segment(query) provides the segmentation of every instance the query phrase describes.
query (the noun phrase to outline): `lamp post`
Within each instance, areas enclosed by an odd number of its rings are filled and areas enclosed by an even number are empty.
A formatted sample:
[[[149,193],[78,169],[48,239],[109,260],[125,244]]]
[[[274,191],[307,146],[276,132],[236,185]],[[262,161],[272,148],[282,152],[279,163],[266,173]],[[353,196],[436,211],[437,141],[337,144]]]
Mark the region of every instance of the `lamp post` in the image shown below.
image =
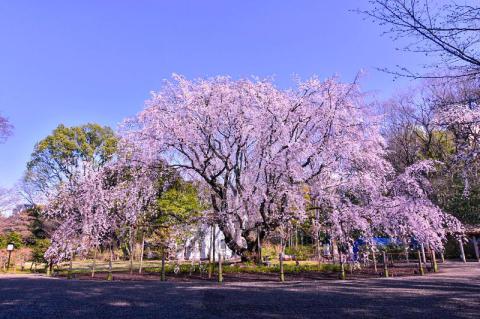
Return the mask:
[[[7,271],[8,271],[10,266],[11,254],[14,249],[14,244],[12,243],[8,243],[10,244],[7,244],[8,257],[7,266]]]

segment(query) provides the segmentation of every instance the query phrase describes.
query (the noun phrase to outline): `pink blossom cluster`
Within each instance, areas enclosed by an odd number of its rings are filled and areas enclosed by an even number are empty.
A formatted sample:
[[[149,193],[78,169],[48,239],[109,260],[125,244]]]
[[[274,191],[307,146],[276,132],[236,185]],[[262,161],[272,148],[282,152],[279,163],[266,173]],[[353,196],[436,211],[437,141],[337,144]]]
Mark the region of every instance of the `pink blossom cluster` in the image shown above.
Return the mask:
[[[70,258],[73,253],[81,254],[94,247],[110,244],[137,224],[152,207],[159,193],[158,182],[162,173],[160,162],[178,170],[184,177],[196,180],[210,206],[206,212],[221,229],[228,247],[238,254],[244,254],[256,239],[259,228],[265,235],[307,218],[313,208],[321,211],[320,226],[340,243],[349,245],[359,237],[369,240],[376,236],[387,236],[407,241],[412,238],[436,249],[441,249],[448,233],[461,234],[463,230],[459,221],[444,212],[429,199],[430,185],[427,177],[439,163],[424,161],[407,168],[403,174],[395,177],[391,166],[385,158],[385,144],[378,127],[379,119],[369,113],[357,84],[342,84],[335,79],[323,81],[315,78],[299,83],[296,89],[280,90],[269,81],[234,80],[227,77],[190,81],[180,76],[175,76],[160,92],[154,93],[143,111],[123,128],[119,154],[103,167],[86,166],[67,184],[62,185],[50,198],[47,214],[61,222],[52,239],[52,245],[46,254],[47,260],[58,261]]]
[[[428,199],[428,180],[422,175],[434,168],[428,163],[422,163],[410,168],[392,182],[393,169],[385,159],[385,146],[377,124],[379,119],[369,114],[357,85],[340,83],[335,78],[324,81],[315,78],[299,83],[296,89],[280,90],[269,81],[233,80],[227,77],[191,81],[176,75],[161,91],[153,94],[146,107],[131,124],[125,136],[132,144],[141,145],[143,161],[163,160],[204,184],[209,190],[210,203],[217,223],[224,234],[227,245],[233,250],[240,253],[246,249],[253,231],[260,227],[267,233],[296,220],[302,220],[307,217],[311,201],[320,206],[324,216],[324,226],[341,242],[349,243],[359,236],[366,238],[381,234],[401,238],[411,237],[440,249],[447,232],[462,232],[458,221],[443,212]]]
[[[47,216],[59,222],[59,226],[52,237],[52,243],[45,255],[46,259],[55,262],[71,258],[72,254],[85,254],[91,249],[114,244],[117,240],[127,238],[127,233],[131,227],[136,227],[144,214],[148,213],[156,199],[158,175],[156,174],[157,170],[139,164],[124,154],[102,167],[96,167],[87,163],[69,183],[62,184],[57,191],[49,196],[49,203],[46,209]]]

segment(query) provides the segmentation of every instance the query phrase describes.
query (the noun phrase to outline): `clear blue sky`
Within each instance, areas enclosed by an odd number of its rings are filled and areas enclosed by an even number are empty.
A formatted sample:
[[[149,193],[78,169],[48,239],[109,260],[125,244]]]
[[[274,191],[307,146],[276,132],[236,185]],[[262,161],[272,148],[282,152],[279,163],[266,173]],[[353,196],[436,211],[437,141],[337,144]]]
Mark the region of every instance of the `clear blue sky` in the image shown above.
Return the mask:
[[[225,74],[237,77],[254,75],[263,76],[275,76],[277,84],[282,87],[290,86],[292,75],[297,74],[304,78],[316,74],[324,78],[336,74],[348,82],[361,69],[368,71],[363,83],[364,89],[386,96],[406,84],[406,80],[394,82],[391,76],[376,71],[374,67],[390,67],[400,64],[416,66],[418,56],[406,56],[395,50],[396,45],[387,37],[382,37],[378,26],[349,11],[368,2],[355,0],[269,1],[149,1],[141,0],[119,1],[44,1],[0,0],[0,112],[15,125],[15,134],[6,144],[0,145],[0,186],[11,186],[21,177],[35,143],[50,133],[58,124],[75,125],[90,122],[96,122],[114,127],[126,117],[136,114],[141,108],[150,91],[160,89],[161,81],[175,72],[192,78]]]

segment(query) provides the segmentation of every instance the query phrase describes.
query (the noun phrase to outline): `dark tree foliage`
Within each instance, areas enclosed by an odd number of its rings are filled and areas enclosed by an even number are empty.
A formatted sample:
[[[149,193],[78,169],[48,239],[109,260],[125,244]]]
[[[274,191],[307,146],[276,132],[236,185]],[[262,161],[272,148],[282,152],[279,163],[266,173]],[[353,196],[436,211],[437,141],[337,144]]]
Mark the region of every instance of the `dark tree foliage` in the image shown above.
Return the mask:
[[[8,234],[14,233],[18,235],[20,241],[25,245],[34,245],[38,239],[39,240],[49,238],[55,226],[53,222],[45,220],[41,213],[41,207],[36,206],[26,207],[13,212],[10,216],[4,216],[0,215],[0,236],[8,236]]]
[[[63,125],[59,125],[51,134],[36,144],[30,160],[27,165],[27,171],[25,177],[25,183],[28,189],[32,191],[47,191],[60,183],[70,180],[75,173],[82,169],[84,163],[89,162],[101,166],[115,154],[117,146],[117,138],[111,128],[90,123],[85,125],[73,127],[67,127]]]

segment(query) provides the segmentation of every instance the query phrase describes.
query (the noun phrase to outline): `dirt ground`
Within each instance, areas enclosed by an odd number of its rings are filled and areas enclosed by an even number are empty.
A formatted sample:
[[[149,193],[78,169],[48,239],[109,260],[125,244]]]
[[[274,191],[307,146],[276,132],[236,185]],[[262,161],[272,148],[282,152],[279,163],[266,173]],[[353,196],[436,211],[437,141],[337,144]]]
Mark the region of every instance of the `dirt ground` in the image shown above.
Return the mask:
[[[80,319],[109,318],[200,318],[204,319],[227,318],[356,318],[407,318],[411,319],[442,318],[477,319],[480,312],[480,263],[448,262],[440,267],[440,272],[423,276],[408,276],[389,278],[374,278],[351,280],[293,281],[291,276],[286,277],[289,281],[285,283],[261,281],[230,282],[227,278],[223,284],[208,281],[182,282],[153,280],[129,281],[69,280],[38,275],[0,275],[0,319],[39,319],[76,318]]]

